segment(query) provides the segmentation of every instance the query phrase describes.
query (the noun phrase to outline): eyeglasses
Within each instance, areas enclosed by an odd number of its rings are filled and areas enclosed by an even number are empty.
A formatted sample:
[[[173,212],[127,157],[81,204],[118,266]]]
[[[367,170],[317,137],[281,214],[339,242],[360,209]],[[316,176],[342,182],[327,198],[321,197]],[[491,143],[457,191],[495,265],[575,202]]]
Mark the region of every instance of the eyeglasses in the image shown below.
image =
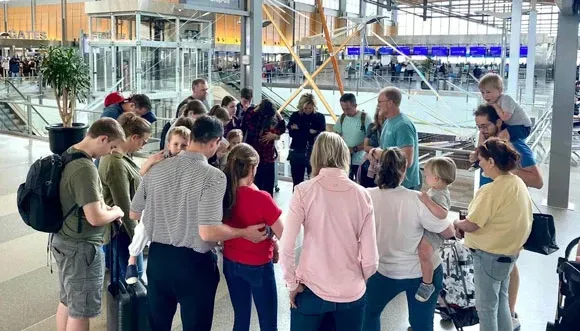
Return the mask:
[[[377,102],[378,104],[385,103],[390,101],[392,100],[387,100],[389,99],[385,100],[378,100]]]
[[[478,129],[479,130],[487,131],[490,125],[492,125],[492,123],[488,123],[486,124],[476,125],[476,126]]]

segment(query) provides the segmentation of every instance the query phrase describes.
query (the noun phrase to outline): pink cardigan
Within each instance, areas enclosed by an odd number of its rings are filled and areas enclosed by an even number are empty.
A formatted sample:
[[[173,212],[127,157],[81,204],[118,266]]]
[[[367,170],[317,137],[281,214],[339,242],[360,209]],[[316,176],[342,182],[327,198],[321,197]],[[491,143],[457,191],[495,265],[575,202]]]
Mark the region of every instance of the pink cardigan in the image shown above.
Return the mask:
[[[361,298],[366,290],[366,280],[378,270],[378,253],[373,206],[368,192],[362,187],[351,181],[343,170],[335,168],[323,168],[317,177],[296,186],[284,227],[284,234],[281,240],[280,262],[288,289],[294,291],[301,282],[318,296],[326,301],[342,303],[352,302]],[[295,262],[296,240],[302,226],[304,227],[304,238],[298,267]]]

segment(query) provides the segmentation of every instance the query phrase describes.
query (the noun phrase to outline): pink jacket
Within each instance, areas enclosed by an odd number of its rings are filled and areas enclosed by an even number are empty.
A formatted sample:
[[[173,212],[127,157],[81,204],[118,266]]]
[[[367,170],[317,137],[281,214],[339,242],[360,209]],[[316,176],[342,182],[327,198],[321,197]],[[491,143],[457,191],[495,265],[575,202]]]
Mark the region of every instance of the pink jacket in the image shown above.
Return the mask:
[[[361,298],[366,290],[366,280],[378,270],[378,250],[376,240],[374,213],[370,195],[364,188],[351,181],[343,170],[335,168],[323,168],[317,176],[296,186],[284,227],[284,234],[281,240],[280,262],[288,289],[294,291],[301,282],[318,296],[326,301],[342,303],[352,302]],[[296,240],[302,226],[304,227],[304,238],[298,267],[295,262]]]

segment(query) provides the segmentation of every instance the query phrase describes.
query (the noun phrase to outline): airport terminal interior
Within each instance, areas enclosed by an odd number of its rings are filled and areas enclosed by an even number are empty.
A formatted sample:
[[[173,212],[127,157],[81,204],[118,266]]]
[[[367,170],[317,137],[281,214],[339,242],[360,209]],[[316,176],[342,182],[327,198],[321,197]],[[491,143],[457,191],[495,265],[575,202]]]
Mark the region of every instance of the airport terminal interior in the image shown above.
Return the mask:
[[[371,120],[377,111],[379,92],[385,87],[396,87],[402,92],[401,112],[411,119],[418,133],[419,164],[421,168],[433,157],[449,157],[457,164],[456,181],[450,186],[451,204],[447,219],[454,221],[467,209],[479,188],[480,169],[475,169],[468,158],[478,145],[479,132],[472,112],[484,102],[478,83],[486,74],[496,74],[503,79],[504,92],[517,102],[533,123],[525,142],[531,150],[544,182],[541,188],[529,188],[533,213],[553,215],[558,251],[546,256],[522,249],[517,262],[520,282],[516,307],[518,328],[523,331],[562,330],[547,327],[558,315],[560,292],[558,266],[570,241],[580,236],[580,47],[579,42],[580,0],[124,0],[1,0],[0,9],[0,125],[0,331],[56,331],[56,311],[59,300],[59,282],[56,262],[47,252],[47,233],[36,231],[23,222],[17,204],[18,186],[25,181],[32,163],[51,153],[51,125],[61,123],[55,88],[43,75],[43,61],[51,48],[73,49],[87,68],[87,96],[76,104],[73,121],[90,125],[101,117],[108,94],[119,92],[125,97],[144,93],[151,101],[151,111],[156,116],[150,139],[132,157],[139,166],[160,150],[163,128],[174,120],[177,106],[192,93],[192,81],[203,78],[208,84],[208,106],[219,105],[226,96],[240,102],[243,88],[252,88],[255,105],[267,98],[286,120],[298,110],[300,95],[312,92],[329,131],[343,116],[340,99],[345,92],[355,94],[358,108]],[[286,130],[276,142],[274,201],[282,211],[282,222],[287,214],[293,193],[292,173],[289,159],[291,138]],[[212,330],[224,331],[233,329],[234,313],[225,278],[223,272],[217,289]],[[381,330],[396,331],[410,329],[407,297],[402,293],[387,305],[381,316]],[[278,331],[290,330],[290,303],[280,264],[274,264],[278,299]],[[434,330],[480,330],[478,323],[462,328],[447,316],[435,313]],[[90,321],[90,330],[118,330],[107,323],[107,297],[103,295],[102,313]],[[251,330],[260,330],[256,309],[252,308]],[[183,330],[178,308],[171,330]],[[299,256],[303,235],[299,235],[296,251]],[[110,275],[106,270],[104,292]],[[568,258],[575,260],[576,248]],[[218,251],[220,271],[223,259]]]

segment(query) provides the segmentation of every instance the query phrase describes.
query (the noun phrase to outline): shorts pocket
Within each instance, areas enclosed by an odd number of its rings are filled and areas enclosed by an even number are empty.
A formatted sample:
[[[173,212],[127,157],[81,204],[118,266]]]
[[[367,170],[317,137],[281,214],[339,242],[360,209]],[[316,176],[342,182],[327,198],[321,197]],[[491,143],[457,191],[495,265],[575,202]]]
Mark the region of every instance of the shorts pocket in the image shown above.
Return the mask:
[[[99,254],[98,253],[98,249],[99,249],[96,245],[88,244],[84,246],[84,253],[85,251],[84,257],[84,261],[85,259],[86,266],[91,266],[96,260]]]

